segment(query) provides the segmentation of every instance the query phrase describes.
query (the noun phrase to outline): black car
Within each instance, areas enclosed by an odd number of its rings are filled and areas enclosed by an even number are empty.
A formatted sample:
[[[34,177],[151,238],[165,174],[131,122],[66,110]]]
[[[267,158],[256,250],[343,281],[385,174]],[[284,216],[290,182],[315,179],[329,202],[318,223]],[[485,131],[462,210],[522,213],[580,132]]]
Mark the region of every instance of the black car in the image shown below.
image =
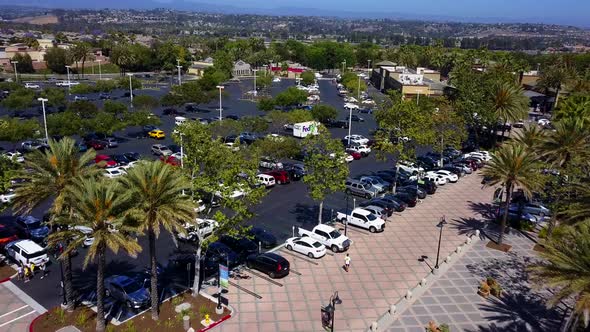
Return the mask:
[[[180,146],[175,144],[170,144],[172,145],[167,145],[170,150],[174,153],[180,153]]]
[[[465,173],[462,167],[458,167],[450,164],[446,165],[439,169],[444,170],[446,170],[453,173],[459,177],[459,178],[465,175]]]
[[[288,275],[290,270],[290,263],[283,257],[277,254],[273,253],[265,253],[261,254],[253,254],[248,256],[246,260],[246,264],[248,268],[257,270],[262,272],[266,274],[272,278],[280,278],[284,277]]]
[[[396,212],[403,212],[408,206],[409,205],[401,200],[402,199],[392,197],[387,195],[383,197],[378,198],[381,200],[386,203],[391,205],[394,208]]]
[[[296,181],[301,179],[302,178],[307,174],[305,169],[303,165],[295,163],[296,164],[288,163],[283,163],[283,170],[287,171],[288,172],[291,179]]]
[[[258,227],[253,227],[249,230],[249,234],[255,239],[253,240],[257,243],[261,243],[262,248],[272,248],[276,246],[277,244],[277,239],[275,236],[265,229]]]
[[[237,120],[235,121],[239,120],[239,116],[235,115],[228,115],[224,117],[227,119],[228,119]]]
[[[398,192],[392,195],[388,195],[384,196],[387,197],[403,201],[405,203],[410,207],[415,207],[417,203],[417,196],[409,194],[410,193],[404,192]]]
[[[250,240],[244,237],[238,238],[226,235],[222,235],[218,241],[226,245],[238,255],[240,260],[245,258],[252,254],[257,254],[259,249],[257,244]]]
[[[337,128],[341,128],[345,129],[349,127],[349,125],[348,121],[344,120],[329,120],[324,123],[326,127]]]
[[[128,164],[131,161],[123,154],[117,154],[115,155],[111,155],[111,159],[113,159],[119,166],[123,166]]]
[[[401,186],[396,188],[397,193],[398,192],[405,192],[416,196],[420,199],[425,199],[427,195],[427,193],[422,189],[416,185],[412,186]]]
[[[402,208],[395,204],[385,201],[379,198],[373,198],[373,199],[362,202],[359,206],[364,207],[372,205],[377,206],[383,208],[387,215],[387,216],[391,216],[392,215],[394,210],[398,212],[402,212],[396,209],[396,207]]]
[[[170,116],[174,115],[178,115],[183,114],[174,108],[167,108],[163,110],[162,114],[165,115],[170,115]]]
[[[125,152],[127,153],[123,153],[123,155],[129,162],[134,161],[140,160],[141,159],[141,155],[139,153],[135,152]]]
[[[364,109],[359,109],[358,111],[359,113],[372,114],[373,112],[374,111],[370,108],[362,108]]]
[[[436,193],[437,186],[434,182],[426,179],[421,179],[417,181],[415,181],[409,180],[402,183],[402,186],[415,186],[417,185],[418,187],[426,192],[426,194],[431,195]]]
[[[99,95],[99,99],[104,100],[110,99],[111,97],[109,93],[107,93],[101,92]]]
[[[350,119],[351,121],[360,122],[364,122],[364,118],[358,116],[353,114],[354,115],[351,115]]]
[[[206,252],[203,265],[205,270],[211,272],[211,271],[215,272],[219,268],[219,264],[229,265],[229,268],[233,268],[239,264],[239,258],[237,254],[226,245],[218,241],[210,244],[207,248],[207,252]]]

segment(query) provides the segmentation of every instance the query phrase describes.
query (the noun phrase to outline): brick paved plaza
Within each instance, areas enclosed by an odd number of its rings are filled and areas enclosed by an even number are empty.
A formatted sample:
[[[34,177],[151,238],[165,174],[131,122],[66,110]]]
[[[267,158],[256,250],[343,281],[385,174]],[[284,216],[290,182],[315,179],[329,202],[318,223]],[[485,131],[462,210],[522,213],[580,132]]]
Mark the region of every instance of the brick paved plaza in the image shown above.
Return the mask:
[[[443,214],[449,223],[444,230],[440,257],[444,257],[466,239],[466,235],[481,226],[480,207],[491,200],[493,188],[481,189],[480,178],[476,173],[461,179],[457,184],[448,184],[439,188],[436,194],[428,197],[415,208],[410,208],[400,214],[394,214],[389,220],[383,233],[373,234],[354,228],[349,228],[348,235],[354,242],[348,252],[352,258],[351,269],[347,274],[342,268],[345,254],[328,255],[319,260],[310,261],[305,256],[285,254],[286,248],[278,251],[291,261],[292,273],[286,278],[277,280],[278,286],[256,275],[246,280],[229,279],[244,289],[240,290],[230,285],[229,293],[224,295],[236,310],[236,315],[221,326],[223,331],[321,331],[320,307],[327,304],[334,291],[338,291],[343,303],[336,308],[335,331],[363,331],[411,288],[430,272],[435,263],[439,232],[436,226]],[[211,294],[217,290],[212,287],[205,291]],[[243,290],[251,291],[262,298],[256,297]],[[423,256],[428,256],[423,262],[418,259]]]

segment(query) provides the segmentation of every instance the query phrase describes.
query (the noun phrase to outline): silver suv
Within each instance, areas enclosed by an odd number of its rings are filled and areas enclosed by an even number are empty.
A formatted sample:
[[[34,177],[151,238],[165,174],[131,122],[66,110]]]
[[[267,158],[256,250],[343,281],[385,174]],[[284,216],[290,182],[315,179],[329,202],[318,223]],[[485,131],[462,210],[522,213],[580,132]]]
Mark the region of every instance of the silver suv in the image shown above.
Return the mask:
[[[358,180],[348,179],[345,183],[345,188],[346,186],[345,192],[348,194],[352,194],[364,197],[368,199],[373,198],[377,195],[378,190],[369,183],[364,183]]]

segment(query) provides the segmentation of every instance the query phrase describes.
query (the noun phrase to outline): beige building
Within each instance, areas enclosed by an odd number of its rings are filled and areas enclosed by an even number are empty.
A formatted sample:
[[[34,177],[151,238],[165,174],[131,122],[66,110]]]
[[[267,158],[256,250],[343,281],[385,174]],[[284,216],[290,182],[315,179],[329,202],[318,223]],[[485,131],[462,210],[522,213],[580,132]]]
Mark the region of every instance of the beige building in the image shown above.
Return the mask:
[[[415,70],[403,66],[399,66],[389,61],[383,61],[376,64],[371,74],[371,80],[374,86],[382,91],[389,90],[396,90],[401,92],[403,98],[411,98],[419,96],[440,96],[446,94],[451,87],[440,81],[440,73],[436,71],[420,67]]]
[[[234,63],[234,66],[232,70],[232,76],[235,77],[251,76],[253,75],[251,65],[242,60],[239,60]]]
[[[192,65],[188,68],[188,74],[190,75],[194,75],[198,77],[202,77],[205,69],[213,66],[213,58],[209,57],[205,59],[200,61],[194,61]]]

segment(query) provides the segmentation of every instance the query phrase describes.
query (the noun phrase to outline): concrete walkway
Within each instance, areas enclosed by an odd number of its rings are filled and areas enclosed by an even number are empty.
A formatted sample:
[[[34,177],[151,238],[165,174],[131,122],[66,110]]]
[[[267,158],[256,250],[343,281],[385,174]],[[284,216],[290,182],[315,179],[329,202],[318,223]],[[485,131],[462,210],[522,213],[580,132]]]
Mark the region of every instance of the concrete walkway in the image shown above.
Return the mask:
[[[0,331],[7,332],[21,332],[28,331],[28,328],[33,319],[47,310],[40,305],[17,287],[10,281],[0,284]]]
[[[334,291],[338,291],[343,303],[336,308],[335,331],[363,331],[385,311],[430,272],[436,258],[439,230],[436,226],[443,214],[449,223],[444,229],[440,257],[445,257],[467,238],[481,223],[481,210],[492,197],[493,189],[489,188],[481,189],[480,178],[476,173],[465,177],[455,184],[448,184],[439,188],[436,194],[428,197],[416,207],[392,216],[383,233],[372,234],[357,228],[349,227],[348,235],[354,242],[349,251],[352,260],[350,273],[342,269],[345,254],[341,253],[326,256],[318,260],[310,260],[301,255],[282,249],[278,252],[291,262],[292,273],[286,278],[270,281],[259,273],[246,271],[253,278],[238,280],[230,279],[229,293],[224,295],[234,307],[238,313],[219,328],[224,331],[321,331],[320,307],[327,304]],[[210,294],[217,292],[215,287],[204,290]]]
[[[557,331],[565,312],[563,305],[552,309],[546,309],[546,300],[549,296],[548,290],[533,290],[529,280],[526,268],[537,259],[533,249],[534,243],[516,232],[505,237],[505,242],[513,246],[509,254],[485,247],[489,240],[484,238],[476,243],[408,309],[400,315],[398,319],[387,331],[392,332],[423,332],[430,321],[440,324],[447,323],[452,331]],[[505,290],[501,299],[490,296],[487,300],[477,294],[478,284],[488,276],[495,278]]]

